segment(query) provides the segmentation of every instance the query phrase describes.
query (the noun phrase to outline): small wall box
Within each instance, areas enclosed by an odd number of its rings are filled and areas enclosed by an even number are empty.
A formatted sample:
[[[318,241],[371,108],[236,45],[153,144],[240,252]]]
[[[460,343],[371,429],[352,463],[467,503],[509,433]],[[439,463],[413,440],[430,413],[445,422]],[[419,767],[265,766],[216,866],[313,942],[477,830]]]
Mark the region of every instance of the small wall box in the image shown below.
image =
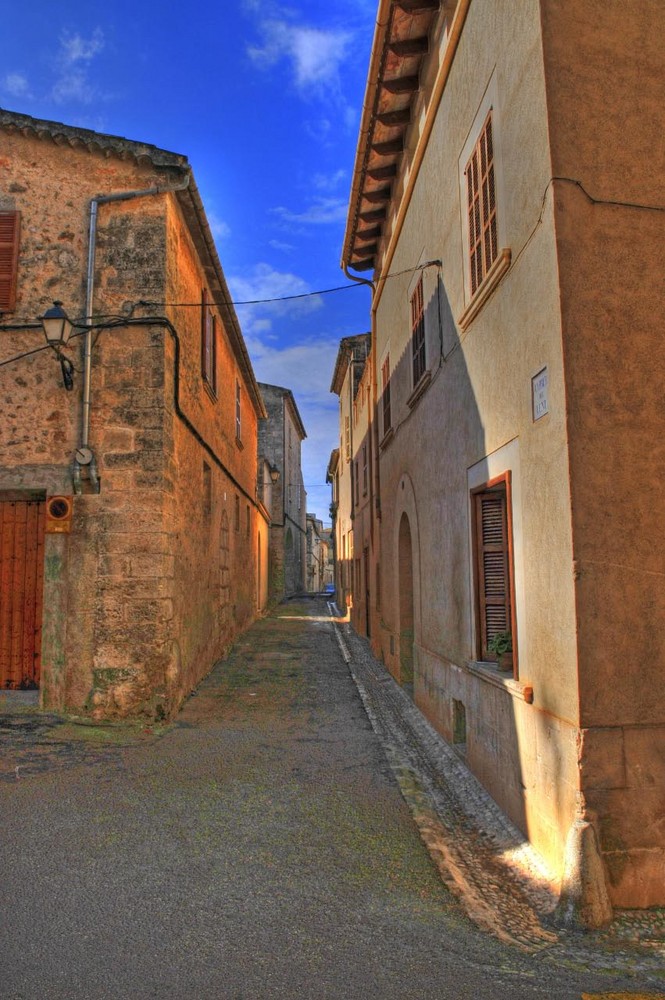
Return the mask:
[[[53,496],[46,499],[46,516],[45,529],[46,533],[71,533],[73,505],[71,497],[63,496]]]

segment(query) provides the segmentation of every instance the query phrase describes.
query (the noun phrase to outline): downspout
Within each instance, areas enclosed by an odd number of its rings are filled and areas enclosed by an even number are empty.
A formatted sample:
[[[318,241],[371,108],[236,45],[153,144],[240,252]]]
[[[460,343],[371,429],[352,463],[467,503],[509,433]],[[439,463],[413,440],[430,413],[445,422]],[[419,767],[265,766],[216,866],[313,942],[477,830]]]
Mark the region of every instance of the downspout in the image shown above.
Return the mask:
[[[155,186],[150,188],[97,196],[91,199],[90,206],[89,237],[85,305],[85,326],[83,398],[80,446],[75,455],[73,474],[73,486],[76,494],[82,494],[82,466],[89,466],[89,477],[95,493],[100,493],[100,483],[94,454],[89,445],[91,402],[93,332],[92,328],[98,206],[102,204],[167,193],[187,189],[192,174],[188,172],[186,179],[179,185],[163,188]]]

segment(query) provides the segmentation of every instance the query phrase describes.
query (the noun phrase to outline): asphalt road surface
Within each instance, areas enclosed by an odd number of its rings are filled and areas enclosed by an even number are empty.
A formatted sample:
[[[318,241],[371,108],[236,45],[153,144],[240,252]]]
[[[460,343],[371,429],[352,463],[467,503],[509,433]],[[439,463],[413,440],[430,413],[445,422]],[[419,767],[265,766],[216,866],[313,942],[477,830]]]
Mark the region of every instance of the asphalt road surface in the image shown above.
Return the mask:
[[[273,616],[255,624],[189,700],[176,721],[163,732],[42,724],[20,715],[8,726],[0,778],[1,863],[0,996],[3,1000],[260,1000],[272,998],[391,1000],[521,1000],[527,998],[579,1000],[583,993],[638,992],[640,983],[509,948],[471,923],[443,884],[422,843],[345,665],[322,601],[283,604]]]

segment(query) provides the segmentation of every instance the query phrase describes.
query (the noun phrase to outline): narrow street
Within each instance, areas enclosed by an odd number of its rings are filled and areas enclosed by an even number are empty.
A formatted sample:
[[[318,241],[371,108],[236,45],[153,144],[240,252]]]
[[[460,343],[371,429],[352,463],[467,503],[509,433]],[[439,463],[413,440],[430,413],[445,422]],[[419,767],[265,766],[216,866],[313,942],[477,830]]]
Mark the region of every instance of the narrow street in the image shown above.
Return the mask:
[[[566,1000],[612,993],[657,996],[659,981],[654,957],[618,955],[613,963],[607,941],[595,962],[578,942],[569,946],[546,932],[519,945],[521,928],[509,928],[503,938],[472,921],[429,854],[394,774],[399,748],[385,756],[390,724],[380,721],[379,689],[364,702],[383,727],[382,737],[374,730],[346,660],[363,659],[366,682],[371,659],[352,635],[339,643],[325,600],[288,601],[245,633],[164,730],[77,725],[33,712],[0,713],[5,747],[0,773],[2,929],[0,933],[0,996],[5,1000],[162,1000],[259,1000],[263,998],[501,1000],[539,997]],[[459,857],[474,851],[472,830],[465,848],[465,822],[458,823]]]

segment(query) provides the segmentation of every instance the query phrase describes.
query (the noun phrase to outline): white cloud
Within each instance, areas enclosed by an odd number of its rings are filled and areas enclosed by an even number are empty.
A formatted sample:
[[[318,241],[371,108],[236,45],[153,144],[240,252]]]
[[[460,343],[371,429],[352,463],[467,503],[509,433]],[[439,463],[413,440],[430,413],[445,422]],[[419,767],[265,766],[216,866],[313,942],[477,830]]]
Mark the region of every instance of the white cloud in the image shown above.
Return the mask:
[[[103,32],[100,28],[96,28],[89,39],[85,39],[78,33],[63,32],[60,37],[60,46],[59,59],[66,67],[81,62],[90,62],[97,54],[103,50],[105,44]]]
[[[257,334],[272,331],[273,320],[277,318],[303,316],[320,309],[322,305],[321,297],[310,293],[309,285],[300,277],[292,273],[278,271],[265,263],[258,263],[249,275],[229,277],[228,281],[236,307],[238,318],[250,351]]]
[[[346,56],[352,37],[349,32],[337,29],[325,29],[294,25],[283,19],[266,19],[260,26],[264,45],[248,47],[249,57],[259,66],[270,68],[283,59],[289,60],[296,87],[304,93],[332,86],[336,91],[339,86],[339,68]]]
[[[95,89],[88,79],[87,74],[82,71],[73,71],[60,77],[53,86],[51,93],[53,100],[59,104],[74,102],[88,105],[92,103],[96,96]]]
[[[87,39],[78,33],[62,32],[59,41],[60,45],[56,59],[59,74],[51,90],[51,97],[57,104],[75,103],[87,105],[105,98],[90,80],[89,71],[93,60],[105,47],[104,35],[99,27]]]
[[[318,189],[328,191],[338,188],[341,184],[346,182],[348,175],[346,169],[340,169],[332,174],[315,174],[311,179],[312,185]]]
[[[288,253],[293,252],[296,248],[291,244],[279,241],[280,240],[270,240],[269,243],[270,247],[278,251],[286,252]]]
[[[27,78],[24,74],[17,72],[7,73],[2,82],[2,89],[12,96],[26,98],[30,96],[30,86]]]
[[[309,207],[298,212],[290,210],[283,206],[279,206],[271,210],[276,215],[285,223],[293,224],[318,225],[345,222],[347,214],[347,199],[318,197],[312,201]]]
[[[339,67],[345,57],[351,38],[348,32],[340,31],[326,31],[318,29],[302,28],[292,32],[292,46],[291,51],[295,64],[297,84],[301,87],[319,83],[326,83],[337,80]]]
[[[227,238],[231,235],[231,231],[230,226],[213,211],[207,210],[206,214],[211,231],[215,239],[223,240]]]

